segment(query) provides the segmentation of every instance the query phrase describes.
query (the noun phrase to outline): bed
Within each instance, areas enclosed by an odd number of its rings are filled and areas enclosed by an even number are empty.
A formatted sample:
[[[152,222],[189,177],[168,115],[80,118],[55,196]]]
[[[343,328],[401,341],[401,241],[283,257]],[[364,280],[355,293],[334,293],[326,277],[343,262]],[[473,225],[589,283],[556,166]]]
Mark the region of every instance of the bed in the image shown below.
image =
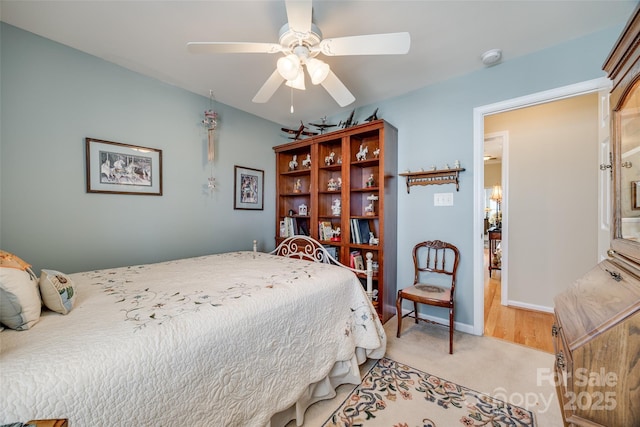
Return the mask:
[[[43,418],[69,418],[69,426],[144,425],[270,426],[283,425],[293,419],[301,426],[307,406],[319,400],[333,397],[339,383],[360,383],[359,365],[369,358],[382,358],[386,348],[386,334],[364,289],[354,272],[340,266],[254,251],[240,251],[157,263],[70,274],[68,278],[74,285],[76,298],[73,309],[65,315],[43,309],[38,321],[27,331],[5,330],[0,333],[0,424]],[[328,261],[323,251],[318,261]]]

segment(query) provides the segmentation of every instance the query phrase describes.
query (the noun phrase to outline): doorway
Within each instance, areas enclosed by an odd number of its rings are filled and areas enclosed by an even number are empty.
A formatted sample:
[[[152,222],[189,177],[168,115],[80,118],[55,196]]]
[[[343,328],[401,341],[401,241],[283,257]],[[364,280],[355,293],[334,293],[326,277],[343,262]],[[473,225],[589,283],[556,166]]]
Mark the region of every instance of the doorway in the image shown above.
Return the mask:
[[[509,261],[509,242],[519,251],[524,246],[534,249],[533,255],[527,261],[530,268],[540,270],[543,261],[553,253],[545,247],[545,239],[550,237],[544,235],[545,228],[533,226],[522,228],[522,221],[513,221],[510,227],[510,210],[519,217],[532,213],[539,215],[550,210],[544,203],[554,203],[558,210],[563,197],[561,189],[564,178],[558,178],[558,171],[570,173],[571,160],[582,159],[580,153],[566,153],[550,151],[548,159],[563,159],[560,163],[550,161],[545,165],[554,173],[538,175],[534,180],[531,170],[528,179],[535,184],[537,178],[541,183],[552,178],[552,185],[558,186],[549,194],[545,193],[535,194],[538,189],[534,186],[528,190],[527,195],[519,194],[512,205],[509,204],[509,163],[503,165],[502,191],[504,199],[502,207],[502,270],[491,275],[500,275],[501,286],[508,279],[515,283],[514,289],[501,287],[500,292],[501,305],[505,302],[513,308],[548,314],[553,308],[553,296],[559,291],[558,287],[566,286],[572,282],[562,277],[555,283],[551,280],[543,280],[536,282],[533,288],[543,296],[537,300],[526,293],[533,287],[527,285],[524,290],[517,287],[521,280],[521,276],[508,273],[509,267],[513,267]],[[596,80],[474,109],[474,188],[476,212],[474,224],[475,235],[479,237],[474,249],[474,333],[482,336],[485,332],[485,315],[490,306],[485,300],[487,277],[485,242],[485,218],[484,143],[485,131],[496,131],[489,126],[485,130],[486,118],[504,113],[590,93],[599,92],[604,96],[609,93],[610,83],[606,78]],[[521,178],[515,174],[514,188],[521,188]],[[597,168],[597,159],[588,159],[589,167]],[[588,261],[590,267],[598,261],[594,250],[593,259]],[[509,240],[509,232],[513,231],[518,240]],[[537,145],[542,147],[544,140],[537,139]],[[577,275],[584,274],[579,265]],[[564,266],[560,269],[563,274],[567,270]],[[521,261],[520,257],[515,257],[514,261]],[[553,232],[553,221],[551,228],[546,230]],[[539,149],[534,143],[533,149]],[[575,193],[579,201],[579,193]],[[569,201],[577,199],[569,197]]]

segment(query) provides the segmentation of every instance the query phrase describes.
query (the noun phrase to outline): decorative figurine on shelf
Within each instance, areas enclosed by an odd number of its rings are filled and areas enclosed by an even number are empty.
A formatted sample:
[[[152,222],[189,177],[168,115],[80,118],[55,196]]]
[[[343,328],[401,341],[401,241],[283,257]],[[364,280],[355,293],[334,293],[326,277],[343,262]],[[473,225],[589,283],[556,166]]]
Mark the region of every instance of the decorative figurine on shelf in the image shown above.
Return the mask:
[[[359,161],[366,160],[366,159],[368,152],[368,147],[365,147],[363,143],[362,145],[361,143],[359,151],[356,154],[356,160]]]
[[[380,152],[380,148],[376,148],[373,152],[374,157],[377,158],[379,157]]]
[[[332,165],[334,162],[335,152],[332,151],[329,155],[325,157],[325,165],[328,166]]]
[[[293,188],[294,193],[300,193],[301,191],[301,185],[302,187],[301,180],[299,179],[297,179],[294,185],[294,190]]]
[[[331,208],[333,216],[340,216],[341,214],[341,203],[340,199],[334,199]]]
[[[459,160],[455,160],[454,164],[454,168],[459,169],[460,169],[460,162]]]
[[[374,194],[370,194],[372,195],[367,196],[367,200],[370,201],[369,205],[365,207],[365,215],[368,216],[375,216],[375,213],[374,202],[380,199],[379,198],[378,196]]]
[[[366,216],[375,216],[374,205],[373,200],[370,204],[365,207],[364,212]]]
[[[341,235],[341,231],[340,227],[336,227],[333,231],[332,229],[332,236],[330,240],[335,242],[339,242],[341,240],[340,233]]]
[[[296,169],[298,165],[297,159],[297,155],[293,155],[293,157],[291,161],[289,163],[289,170],[292,171]]]
[[[431,168],[432,171],[436,171],[437,169],[435,165],[432,165]]]
[[[303,204],[302,204],[298,206],[298,214],[301,216],[306,216],[308,212],[308,210],[307,205]]]
[[[342,158],[341,156],[339,157],[338,158],[336,163],[340,165],[342,164]]]
[[[327,186],[328,191],[336,191],[338,188],[338,184],[334,178],[330,178],[330,179]]]
[[[450,167],[448,163],[446,163],[444,167],[444,169],[448,169],[446,170],[450,169]]]
[[[374,176],[373,172],[372,174],[370,174],[368,179],[367,180],[365,184],[367,189],[375,186]]]
[[[336,180],[337,190],[341,190],[342,185],[342,181],[341,177],[338,177],[337,182]]]
[[[308,153],[306,157],[302,162],[303,167],[310,168],[311,166],[311,157]]]
[[[372,245],[377,246],[379,243],[379,238],[374,237],[374,233],[373,232],[369,232],[369,244]]]

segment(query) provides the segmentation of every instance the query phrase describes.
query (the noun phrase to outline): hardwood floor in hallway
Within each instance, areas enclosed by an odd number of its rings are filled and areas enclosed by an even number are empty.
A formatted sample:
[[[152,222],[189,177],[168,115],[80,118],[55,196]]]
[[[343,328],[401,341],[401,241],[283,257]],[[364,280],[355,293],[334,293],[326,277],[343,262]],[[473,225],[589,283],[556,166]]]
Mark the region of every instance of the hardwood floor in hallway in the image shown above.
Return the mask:
[[[495,337],[541,350],[553,354],[553,345],[551,333],[551,328],[553,324],[553,314],[524,309],[505,306],[501,305],[501,271],[494,270],[490,278],[486,267],[485,270],[485,305],[484,310],[485,324],[484,335]],[[485,260],[489,251],[485,249]]]

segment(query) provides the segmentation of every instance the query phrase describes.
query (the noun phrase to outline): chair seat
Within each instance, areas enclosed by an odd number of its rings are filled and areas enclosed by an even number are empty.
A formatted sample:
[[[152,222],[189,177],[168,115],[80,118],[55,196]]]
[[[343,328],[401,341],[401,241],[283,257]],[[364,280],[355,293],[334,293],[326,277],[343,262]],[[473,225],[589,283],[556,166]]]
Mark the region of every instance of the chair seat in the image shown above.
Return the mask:
[[[418,283],[418,284],[405,288],[401,290],[402,298],[405,298],[415,300],[427,300],[436,301],[444,303],[449,303],[451,296],[450,288],[428,284]]]

